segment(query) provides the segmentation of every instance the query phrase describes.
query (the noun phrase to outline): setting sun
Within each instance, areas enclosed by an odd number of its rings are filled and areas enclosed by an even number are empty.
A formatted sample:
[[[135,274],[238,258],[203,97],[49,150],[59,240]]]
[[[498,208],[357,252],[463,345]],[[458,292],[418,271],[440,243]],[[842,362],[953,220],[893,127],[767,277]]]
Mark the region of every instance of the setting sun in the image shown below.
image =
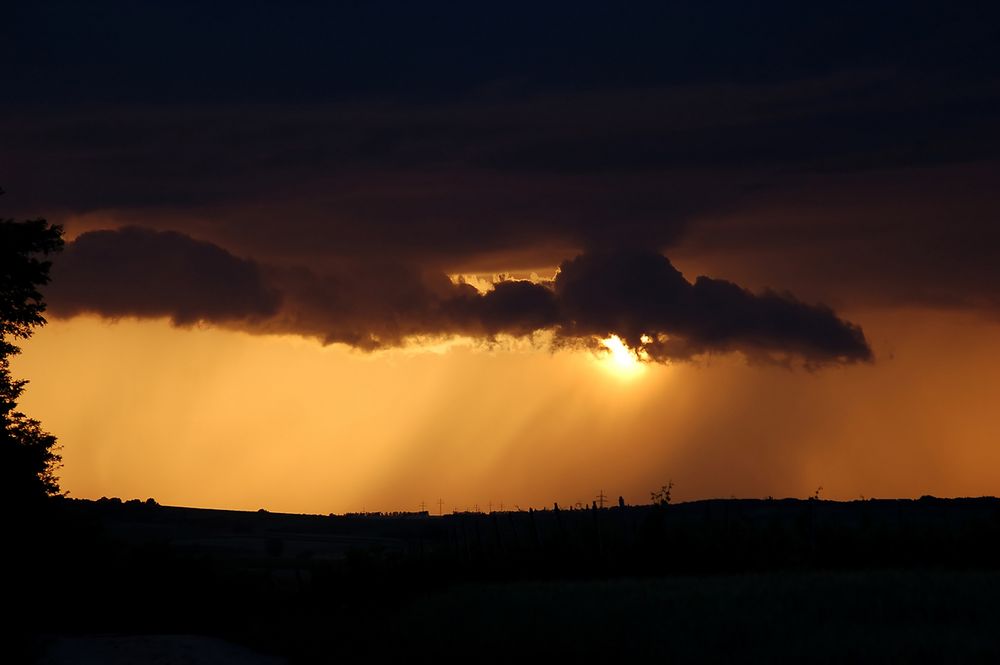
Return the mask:
[[[643,371],[644,367],[642,356],[646,354],[641,349],[637,352],[624,343],[616,334],[600,341],[601,345],[608,351],[603,359],[605,364],[618,375],[628,377],[635,376]]]

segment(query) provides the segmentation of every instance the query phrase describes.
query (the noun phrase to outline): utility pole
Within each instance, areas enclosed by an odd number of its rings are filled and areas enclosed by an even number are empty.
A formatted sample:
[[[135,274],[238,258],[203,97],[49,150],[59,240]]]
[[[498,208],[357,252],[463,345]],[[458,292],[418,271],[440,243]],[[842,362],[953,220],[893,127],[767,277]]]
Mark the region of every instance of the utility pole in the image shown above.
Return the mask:
[[[598,507],[603,509],[605,505],[607,498],[602,488],[599,493],[599,494],[596,498]]]
[[[443,515],[443,500],[439,498],[438,504],[439,506],[439,516]]]
[[[422,500],[420,503],[420,508],[421,512],[426,512],[426,505],[425,501]]]

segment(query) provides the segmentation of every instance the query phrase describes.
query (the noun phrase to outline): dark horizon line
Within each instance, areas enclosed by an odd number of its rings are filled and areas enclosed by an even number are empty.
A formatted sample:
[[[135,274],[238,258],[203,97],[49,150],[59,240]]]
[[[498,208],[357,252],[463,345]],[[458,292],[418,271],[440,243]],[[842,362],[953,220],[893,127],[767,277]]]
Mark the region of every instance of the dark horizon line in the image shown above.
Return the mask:
[[[460,515],[481,515],[538,512],[555,512],[557,504],[559,512],[576,512],[594,510],[592,504],[578,507],[574,504],[563,506],[556,503],[540,507],[532,506],[514,509],[470,510],[456,510],[440,513],[429,510],[364,511],[337,513],[320,513],[276,511],[264,508],[254,509],[221,508],[186,505],[161,504],[151,497],[146,499],[111,497],[103,496],[98,499],[60,496],[53,500],[127,506],[153,506],[160,508],[193,511],[257,514],[268,514],[278,516],[326,517],[343,518],[388,517],[412,517],[416,516],[437,517]],[[864,502],[975,501],[991,500],[1000,501],[1000,497],[993,495],[965,496],[938,496],[926,494],[919,497],[885,497],[863,496],[848,500],[828,499],[820,496],[806,497],[738,497],[734,496],[693,499],[684,501],[672,501],[666,504],[646,503],[625,503],[624,508],[645,508],[690,506],[716,502],[799,503],[850,504]],[[596,510],[611,510],[622,509],[617,503],[611,503]]]

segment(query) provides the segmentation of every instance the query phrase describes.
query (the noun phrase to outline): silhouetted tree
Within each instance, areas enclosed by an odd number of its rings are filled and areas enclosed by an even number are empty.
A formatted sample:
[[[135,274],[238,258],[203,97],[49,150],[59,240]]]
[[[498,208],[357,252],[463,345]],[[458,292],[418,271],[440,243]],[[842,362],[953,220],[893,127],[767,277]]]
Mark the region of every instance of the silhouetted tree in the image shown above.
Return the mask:
[[[671,479],[666,485],[661,486],[660,490],[656,491],[650,493],[652,505],[665,506],[670,504],[672,497],[672,491],[674,484]]]
[[[10,371],[10,358],[21,351],[16,342],[30,338],[35,328],[46,323],[43,313],[46,307],[38,289],[48,283],[51,262],[46,259],[63,247],[62,227],[40,219],[19,222],[0,218],[0,492],[4,501],[12,501],[21,504],[60,493],[55,471],[62,460],[56,451],[56,438],[43,430],[40,423],[17,410],[17,403],[28,381],[14,379]]]

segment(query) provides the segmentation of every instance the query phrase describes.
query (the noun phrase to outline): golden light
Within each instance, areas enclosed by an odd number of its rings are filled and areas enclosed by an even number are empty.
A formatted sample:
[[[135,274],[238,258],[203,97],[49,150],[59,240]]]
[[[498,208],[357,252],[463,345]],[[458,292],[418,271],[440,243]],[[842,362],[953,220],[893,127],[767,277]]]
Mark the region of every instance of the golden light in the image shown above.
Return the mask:
[[[610,337],[600,340],[600,344],[608,351],[602,363],[616,374],[623,377],[632,377],[642,372],[645,368],[643,361],[646,353],[642,350],[637,351],[631,348],[616,335],[611,335]]]

